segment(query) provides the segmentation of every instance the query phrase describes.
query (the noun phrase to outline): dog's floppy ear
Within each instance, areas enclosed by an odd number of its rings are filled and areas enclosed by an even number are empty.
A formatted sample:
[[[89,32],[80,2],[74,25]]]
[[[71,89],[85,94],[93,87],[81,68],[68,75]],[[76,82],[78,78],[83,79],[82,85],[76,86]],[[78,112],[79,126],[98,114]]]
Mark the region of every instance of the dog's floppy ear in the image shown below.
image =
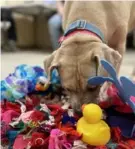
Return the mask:
[[[55,51],[44,60],[44,68],[48,76],[48,80],[51,81],[52,78],[57,79],[59,76],[59,67],[60,65],[58,61],[59,57],[57,49],[56,51]],[[54,69],[57,70],[57,74],[56,72],[54,73],[52,73]]]
[[[54,51],[52,54],[47,57],[46,58],[44,61],[44,68],[47,74],[49,73],[52,62],[55,56],[57,51]]]
[[[111,48],[107,48],[103,49],[105,51],[104,54],[105,59],[113,65],[116,70],[117,73],[119,73],[119,69],[122,61],[122,57],[119,52]]]
[[[112,64],[116,70],[117,74],[118,73],[120,65],[122,60],[122,57],[117,50],[116,52],[115,50],[108,47],[104,47],[106,48],[100,49],[102,50],[97,52],[96,50],[95,52],[93,56],[93,57],[95,60],[97,64],[97,76],[108,76],[107,72],[104,70],[100,62],[102,58],[103,59],[104,59],[106,60]]]

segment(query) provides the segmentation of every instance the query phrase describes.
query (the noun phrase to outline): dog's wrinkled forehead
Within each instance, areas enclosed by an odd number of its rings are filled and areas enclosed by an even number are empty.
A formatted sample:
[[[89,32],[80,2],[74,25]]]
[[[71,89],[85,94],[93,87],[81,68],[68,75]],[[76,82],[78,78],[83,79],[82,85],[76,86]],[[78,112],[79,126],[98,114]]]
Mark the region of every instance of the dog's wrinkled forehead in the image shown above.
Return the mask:
[[[60,56],[58,61],[58,72],[59,72],[62,85],[64,88],[69,89],[75,91],[80,90],[78,89],[84,90],[86,87],[87,81],[90,76],[95,76],[96,74],[96,63],[94,61],[90,60],[90,56],[89,54],[85,55],[81,54],[83,55],[77,56],[79,57],[74,56],[64,55]]]

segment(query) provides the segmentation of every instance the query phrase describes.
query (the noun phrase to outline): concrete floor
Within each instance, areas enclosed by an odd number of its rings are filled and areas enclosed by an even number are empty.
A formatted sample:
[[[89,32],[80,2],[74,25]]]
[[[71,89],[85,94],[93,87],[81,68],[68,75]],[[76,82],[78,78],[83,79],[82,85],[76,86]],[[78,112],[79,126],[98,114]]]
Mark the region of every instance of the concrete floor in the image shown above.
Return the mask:
[[[1,57],[1,79],[4,79],[8,74],[13,72],[15,67],[20,64],[27,64],[32,66],[33,65],[38,65],[42,67],[43,67],[43,60],[44,60],[46,56],[50,54],[50,52],[46,52],[37,50],[31,51],[25,51],[21,50],[23,51],[7,52],[2,52]],[[133,70],[133,67],[135,67],[135,50],[133,51],[134,50],[126,52],[125,57],[124,55],[124,60],[121,68],[120,75],[129,76],[130,76]]]

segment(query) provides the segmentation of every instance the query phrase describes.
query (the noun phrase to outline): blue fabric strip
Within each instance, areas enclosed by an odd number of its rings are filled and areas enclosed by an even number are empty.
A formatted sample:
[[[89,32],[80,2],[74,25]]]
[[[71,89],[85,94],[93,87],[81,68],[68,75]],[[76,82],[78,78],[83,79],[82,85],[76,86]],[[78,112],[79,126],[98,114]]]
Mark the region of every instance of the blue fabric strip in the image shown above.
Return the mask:
[[[68,36],[67,35],[75,30],[80,29],[88,30],[89,31],[96,34],[104,43],[105,41],[104,36],[102,32],[101,33],[100,29],[95,26],[95,25],[87,23],[86,20],[78,20],[69,25],[68,29],[65,31],[64,36]]]

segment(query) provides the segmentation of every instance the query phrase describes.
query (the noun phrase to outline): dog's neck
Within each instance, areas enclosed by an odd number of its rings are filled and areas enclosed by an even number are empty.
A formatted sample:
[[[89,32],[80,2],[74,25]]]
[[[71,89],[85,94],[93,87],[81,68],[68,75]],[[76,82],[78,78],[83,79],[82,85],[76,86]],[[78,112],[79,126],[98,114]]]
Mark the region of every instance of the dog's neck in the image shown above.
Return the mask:
[[[90,51],[93,47],[93,45],[98,44],[104,44],[101,39],[97,37],[92,35],[93,34],[85,34],[81,33],[77,32],[79,33],[74,34],[71,36],[70,36],[63,41],[61,45],[61,51],[63,51],[62,53],[74,56],[74,55],[79,54],[77,55],[81,55],[85,53],[89,53],[87,52]]]

